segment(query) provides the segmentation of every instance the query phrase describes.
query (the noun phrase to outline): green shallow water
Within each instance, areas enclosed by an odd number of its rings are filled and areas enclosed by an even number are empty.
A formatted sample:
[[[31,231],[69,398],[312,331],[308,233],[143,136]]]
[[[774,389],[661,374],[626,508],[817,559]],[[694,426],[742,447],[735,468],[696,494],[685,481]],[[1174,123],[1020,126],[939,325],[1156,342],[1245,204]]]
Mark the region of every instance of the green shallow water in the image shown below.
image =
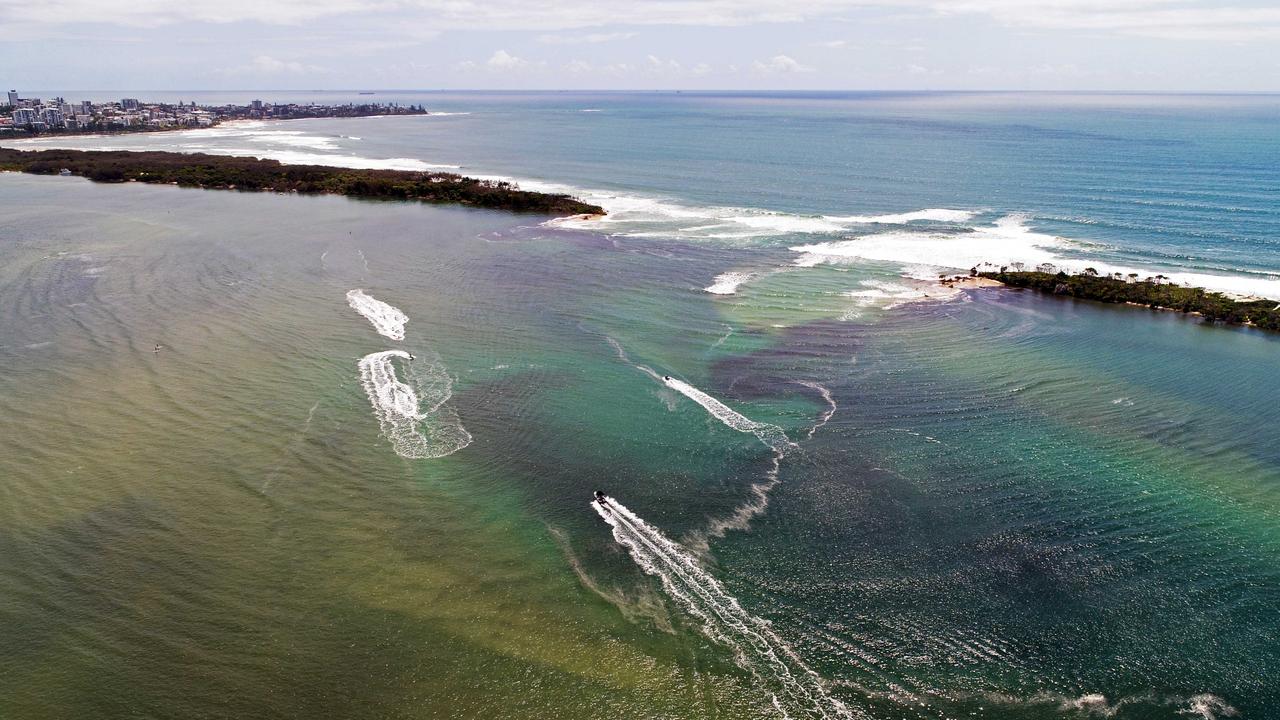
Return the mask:
[[[991,291],[894,308],[848,307],[845,270],[781,273],[727,298],[700,291],[747,250],[547,230],[535,218],[417,205],[195,191],[0,174],[0,670],[0,717],[734,717],[802,715],[758,656],[738,658],[617,543],[587,501],[598,486],[696,555],[709,528],[755,499],[751,487],[769,481],[775,452],[634,366],[676,376],[791,438],[766,508],[747,528],[711,538],[699,562],[748,613],[765,619],[801,662],[855,715],[874,717],[1112,717],[1275,716],[1280,668],[1280,450],[1276,446],[1277,338],[1204,326],[1178,316]],[[436,459],[403,459],[381,435],[355,365],[363,355],[403,348],[452,377],[451,407],[474,440],[459,452]],[[344,299],[358,287],[409,316],[403,343],[381,337]]]

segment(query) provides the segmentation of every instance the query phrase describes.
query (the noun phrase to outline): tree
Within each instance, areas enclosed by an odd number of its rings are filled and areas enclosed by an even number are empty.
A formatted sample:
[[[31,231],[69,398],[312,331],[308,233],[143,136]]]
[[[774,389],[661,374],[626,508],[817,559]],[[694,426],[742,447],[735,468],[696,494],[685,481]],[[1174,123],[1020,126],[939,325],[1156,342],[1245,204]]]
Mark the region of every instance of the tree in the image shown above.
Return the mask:
[[[1088,267],[1084,269],[1083,274],[1088,277],[1098,277],[1098,271],[1094,268]]]

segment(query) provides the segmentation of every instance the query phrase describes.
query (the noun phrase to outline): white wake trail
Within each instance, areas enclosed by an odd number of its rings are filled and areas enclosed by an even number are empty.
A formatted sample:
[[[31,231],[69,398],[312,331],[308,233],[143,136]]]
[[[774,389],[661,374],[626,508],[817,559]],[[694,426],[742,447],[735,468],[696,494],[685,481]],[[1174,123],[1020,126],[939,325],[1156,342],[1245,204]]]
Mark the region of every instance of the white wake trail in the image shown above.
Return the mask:
[[[818,430],[827,424],[834,415],[838,407],[830,391],[824,386],[819,383],[812,381],[794,381],[799,385],[812,389],[818,392],[828,406],[808,432],[806,438],[811,439]]]
[[[708,394],[685,382],[669,376],[662,376],[661,382],[685,395],[701,406],[709,413],[727,426],[740,432],[752,433],[768,446],[780,452],[795,446],[778,426],[749,419]]]
[[[392,359],[410,360],[409,353],[397,349],[369,354],[358,362],[361,380],[383,434],[398,455],[413,459],[427,459],[447,456],[470,444],[472,437],[462,425],[454,409],[446,404],[452,393],[452,380],[441,364],[427,362],[425,374],[419,375],[412,369],[407,370],[413,385],[400,381]]]
[[[368,320],[379,334],[396,341],[403,341],[405,337],[405,326],[409,320],[408,316],[396,307],[376,299],[368,295],[361,289],[349,290],[346,296],[349,306],[359,314]]]
[[[605,502],[591,501],[592,508],[611,526],[614,539],[625,548],[645,573],[658,577],[669,596],[687,612],[699,621],[705,634],[732,651],[738,664],[759,680],[771,695],[775,706],[784,717],[827,718],[855,718],[848,707],[827,693],[820,678],[772,628],[768,622],[744,610],[736,599],[686,550],[612,498],[605,498]]]

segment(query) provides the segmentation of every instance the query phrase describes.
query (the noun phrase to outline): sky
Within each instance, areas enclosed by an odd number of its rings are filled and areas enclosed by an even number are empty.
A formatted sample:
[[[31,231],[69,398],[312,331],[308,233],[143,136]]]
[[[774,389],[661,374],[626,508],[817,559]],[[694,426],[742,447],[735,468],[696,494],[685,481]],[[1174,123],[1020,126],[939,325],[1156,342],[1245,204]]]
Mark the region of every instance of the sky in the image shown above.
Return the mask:
[[[0,85],[21,89],[227,90],[232,89],[450,89],[997,90],[1280,91],[1280,0],[561,0],[215,0],[207,3],[164,0],[0,0]]]

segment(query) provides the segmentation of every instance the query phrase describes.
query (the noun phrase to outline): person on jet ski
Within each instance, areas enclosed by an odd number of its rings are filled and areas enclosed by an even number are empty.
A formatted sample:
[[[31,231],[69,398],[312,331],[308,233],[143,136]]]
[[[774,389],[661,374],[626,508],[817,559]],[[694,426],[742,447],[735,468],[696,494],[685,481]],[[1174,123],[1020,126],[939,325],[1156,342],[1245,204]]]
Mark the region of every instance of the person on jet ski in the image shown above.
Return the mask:
[[[606,497],[602,490],[594,490],[594,500],[602,505],[608,504],[606,502]]]

